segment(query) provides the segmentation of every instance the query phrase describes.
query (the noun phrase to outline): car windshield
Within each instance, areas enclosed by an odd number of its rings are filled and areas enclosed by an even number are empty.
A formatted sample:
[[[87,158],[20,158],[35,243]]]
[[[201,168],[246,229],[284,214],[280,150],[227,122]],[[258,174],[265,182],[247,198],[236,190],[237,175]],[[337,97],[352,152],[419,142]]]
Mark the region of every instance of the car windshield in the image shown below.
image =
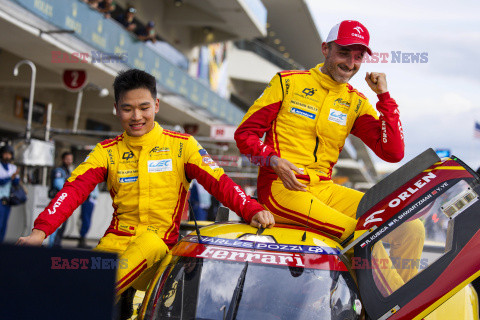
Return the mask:
[[[214,260],[191,257],[175,257],[158,282],[147,307],[146,319],[297,319],[326,319],[331,320],[358,319],[362,307],[358,297],[355,285],[349,273],[345,271],[335,271],[271,265],[243,262]]]

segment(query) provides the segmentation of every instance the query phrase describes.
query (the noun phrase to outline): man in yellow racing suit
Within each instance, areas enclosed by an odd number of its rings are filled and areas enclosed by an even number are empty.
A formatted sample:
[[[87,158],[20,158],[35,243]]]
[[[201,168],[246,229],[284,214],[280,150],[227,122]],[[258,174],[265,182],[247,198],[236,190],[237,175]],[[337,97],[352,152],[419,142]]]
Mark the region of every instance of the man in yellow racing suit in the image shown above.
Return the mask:
[[[221,202],[239,214],[253,226],[271,227],[274,223],[273,216],[254,200],[247,196],[242,189],[231,180],[192,136],[163,129],[153,118],[159,110],[159,101],[156,97],[156,82],[154,77],[140,70],[133,69],[119,74],[114,82],[116,111],[125,132],[116,138],[99,143],[80,166],[76,168],[61,190],[35,221],[31,236],[19,238],[18,243],[38,245],[67,219],[79,205],[85,201],[90,193],[98,183],[105,181],[112,198],[113,216],[110,226],[96,248],[98,250],[118,253],[120,261],[124,262],[118,268],[116,288],[118,296],[132,285],[138,290],[145,290],[157,265],[178,239],[181,215],[185,206],[187,193],[191,180],[195,179]]]
[[[355,231],[356,223],[356,211],[363,193],[333,183],[331,179],[333,168],[349,134],[357,136],[381,158],[386,161],[397,162],[403,158],[404,152],[403,135],[396,102],[390,97],[387,87],[385,74],[377,73],[367,74],[366,81],[378,97],[377,109],[380,114],[380,118],[365,96],[348,84],[348,80],[359,70],[365,52],[372,53],[368,47],[369,37],[367,29],[357,21],[344,21],[332,29],[326,42],[321,45],[326,62],[306,71],[294,70],[281,72],[275,75],[263,93],[249,109],[235,133],[235,138],[239,150],[259,166],[258,191],[259,202],[274,214],[276,222],[304,225],[323,231],[342,241]],[[417,220],[409,223],[402,238],[385,239],[391,243],[390,257],[419,258],[423,246],[424,232],[423,225]],[[383,275],[393,283],[389,285],[392,292],[410,278],[418,271],[413,268],[394,271],[390,262]],[[374,252],[378,259],[387,258],[382,246],[382,252]]]

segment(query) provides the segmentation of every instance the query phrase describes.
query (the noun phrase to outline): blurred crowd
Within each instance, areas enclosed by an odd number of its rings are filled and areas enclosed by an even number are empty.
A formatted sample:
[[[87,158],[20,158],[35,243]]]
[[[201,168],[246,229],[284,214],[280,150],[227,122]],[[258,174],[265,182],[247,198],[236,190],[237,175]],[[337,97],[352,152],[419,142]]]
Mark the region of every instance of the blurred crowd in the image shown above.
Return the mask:
[[[131,5],[124,9],[118,5],[112,0],[80,0],[86,3],[93,9],[98,11],[103,14],[104,14],[105,18],[112,18],[122,25],[127,30],[135,34],[138,39],[145,42],[148,41],[155,42],[162,39],[155,33],[155,24],[153,21],[149,21],[145,24],[144,24],[136,18],[136,8]]]

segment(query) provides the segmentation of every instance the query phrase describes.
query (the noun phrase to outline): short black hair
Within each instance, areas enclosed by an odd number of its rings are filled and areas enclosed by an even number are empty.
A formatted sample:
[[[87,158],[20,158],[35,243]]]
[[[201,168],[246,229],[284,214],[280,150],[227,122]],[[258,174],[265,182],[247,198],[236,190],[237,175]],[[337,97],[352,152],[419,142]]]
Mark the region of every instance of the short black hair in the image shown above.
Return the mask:
[[[122,94],[128,91],[136,89],[143,88],[149,90],[151,94],[153,99],[156,99],[157,94],[155,77],[148,73],[144,71],[137,69],[131,69],[124,71],[120,72],[115,79],[113,84],[114,90],[115,102],[117,105]]]
[[[63,160],[64,160],[66,156],[71,155],[73,156],[73,153],[69,151],[66,151],[62,153],[61,158]]]

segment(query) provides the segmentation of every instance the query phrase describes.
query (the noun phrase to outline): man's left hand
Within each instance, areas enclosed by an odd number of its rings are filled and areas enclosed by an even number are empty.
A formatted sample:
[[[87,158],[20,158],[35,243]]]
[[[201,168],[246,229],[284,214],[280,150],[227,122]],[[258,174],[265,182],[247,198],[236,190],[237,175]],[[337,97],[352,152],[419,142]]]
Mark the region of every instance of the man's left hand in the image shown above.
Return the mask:
[[[252,219],[250,223],[251,226],[257,228],[261,228],[259,227],[266,228],[271,228],[274,226],[275,222],[273,215],[268,211],[264,210],[255,214]]]
[[[383,93],[388,92],[387,85],[386,77],[385,73],[379,73],[375,72],[369,73],[367,71],[365,79],[370,88],[378,95]]]

